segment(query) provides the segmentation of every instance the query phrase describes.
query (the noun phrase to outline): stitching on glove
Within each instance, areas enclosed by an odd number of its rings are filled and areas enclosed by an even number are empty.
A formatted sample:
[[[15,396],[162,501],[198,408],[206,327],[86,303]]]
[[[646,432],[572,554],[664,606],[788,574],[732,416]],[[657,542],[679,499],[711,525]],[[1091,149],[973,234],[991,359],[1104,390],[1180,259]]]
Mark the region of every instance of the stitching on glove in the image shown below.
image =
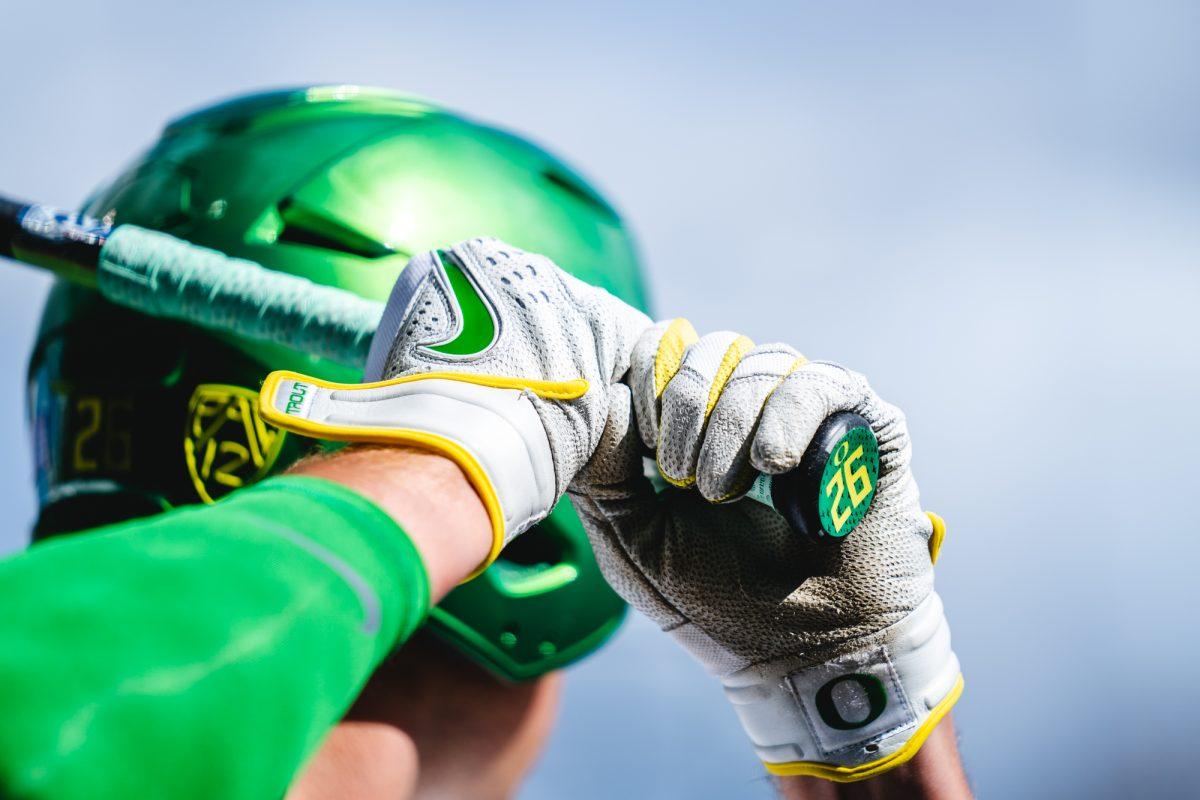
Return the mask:
[[[675,318],[664,332],[657,350],[654,367],[654,383],[655,397],[660,399],[669,382],[678,371],[687,347],[697,341],[699,337],[691,323],[683,318]]]
[[[746,354],[754,347],[754,343],[747,337],[740,334],[729,346],[723,356],[714,375],[709,391],[703,417],[707,420],[718,401],[722,392],[736,368]]]

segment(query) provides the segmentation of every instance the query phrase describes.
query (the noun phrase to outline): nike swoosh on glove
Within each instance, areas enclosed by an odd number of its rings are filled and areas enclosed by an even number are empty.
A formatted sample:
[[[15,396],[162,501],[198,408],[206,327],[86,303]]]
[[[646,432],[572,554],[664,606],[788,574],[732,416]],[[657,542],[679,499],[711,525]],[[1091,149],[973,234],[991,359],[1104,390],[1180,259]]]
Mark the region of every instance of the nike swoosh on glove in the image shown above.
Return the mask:
[[[480,495],[493,526],[493,547],[476,575],[495,559],[505,543],[546,517],[595,448],[608,414],[610,390],[624,375],[633,344],[650,320],[603,290],[575,279],[546,258],[489,238],[479,238],[414,257],[398,278],[373,339],[363,384],[337,384],[290,372],[272,372],[260,393],[261,415],[279,427],[319,439],[403,444],[432,449],[458,462]]]

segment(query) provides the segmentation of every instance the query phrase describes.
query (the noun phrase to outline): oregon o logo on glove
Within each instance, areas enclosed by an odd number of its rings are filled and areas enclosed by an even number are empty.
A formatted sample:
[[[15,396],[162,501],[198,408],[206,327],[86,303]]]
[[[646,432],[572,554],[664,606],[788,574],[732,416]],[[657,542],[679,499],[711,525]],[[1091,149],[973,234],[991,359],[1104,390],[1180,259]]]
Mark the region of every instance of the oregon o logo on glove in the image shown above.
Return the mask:
[[[836,730],[855,730],[865,727],[878,718],[887,707],[887,693],[882,681],[877,676],[861,673],[851,673],[834,678],[823,685],[816,693],[815,706],[823,722]],[[848,719],[843,710],[844,706],[847,711],[864,711],[860,719]]]

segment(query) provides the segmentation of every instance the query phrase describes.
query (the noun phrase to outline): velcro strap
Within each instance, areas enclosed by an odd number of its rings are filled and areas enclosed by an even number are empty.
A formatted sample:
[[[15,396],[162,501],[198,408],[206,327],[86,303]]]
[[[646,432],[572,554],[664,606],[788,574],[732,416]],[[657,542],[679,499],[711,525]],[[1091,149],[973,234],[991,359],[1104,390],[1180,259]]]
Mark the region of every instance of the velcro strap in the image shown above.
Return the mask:
[[[433,450],[456,462],[477,490],[493,524],[494,540],[488,563],[492,562],[504,544],[550,513],[556,496],[555,476],[549,441],[526,388],[493,386],[473,376],[422,375],[369,384],[337,384],[282,370],[269,375],[259,396],[261,416],[279,427],[316,439],[407,445]]]

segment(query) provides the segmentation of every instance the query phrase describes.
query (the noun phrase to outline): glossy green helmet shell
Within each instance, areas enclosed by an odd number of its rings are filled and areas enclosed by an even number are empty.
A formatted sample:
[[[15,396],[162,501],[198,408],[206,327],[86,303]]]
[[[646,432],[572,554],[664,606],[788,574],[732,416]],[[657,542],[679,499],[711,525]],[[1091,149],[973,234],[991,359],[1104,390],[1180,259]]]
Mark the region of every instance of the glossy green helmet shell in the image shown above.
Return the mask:
[[[89,215],[161,230],[195,243],[382,301],[411,255],[474,236],[491,235],[548,256],[565,269],[643,309],[647,306],[637,258],[629,233],[614,210],[569,167],[530,142],[407,95],[382,90],[332,86],[270,92],[238,98],[191,114],[169,124],[156,144],[84,205]],[[136,315],[108,304],[90,291],[59,283],[48,302],[29,372],[41,511],[35,535],[45,536],[214,498],[284,468],[315,444],[262,425],[251,402],[262,379],[271,369],[292,368],[333,380],[357,380],[352,370],[285,349]],[[509,679],[532,678],[591,652],[617,628],[625,608],[600,577],[581,525],[564,502],[544,524],[517,540],[483,576],[455,590],[432,612],[430,624],[467,654]]]

